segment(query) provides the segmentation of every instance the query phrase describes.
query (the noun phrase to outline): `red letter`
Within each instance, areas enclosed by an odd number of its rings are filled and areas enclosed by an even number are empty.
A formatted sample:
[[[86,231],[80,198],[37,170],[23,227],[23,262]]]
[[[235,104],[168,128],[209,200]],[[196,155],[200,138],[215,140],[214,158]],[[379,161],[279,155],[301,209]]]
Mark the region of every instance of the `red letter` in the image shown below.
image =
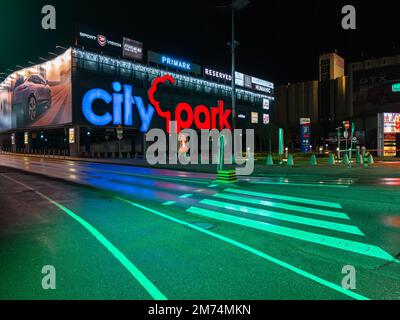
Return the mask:
[[[193,114],[191,106],[188,103],[182,102],[176,106],[175,113],[175,120],[177,123],[177,133],[179,133],[181,129],[183,129],[190,128],[193,122]],[[181,115],[185,110],[187,114],[187,120],[183,120]]]
[[[230,116],[231,112],[231,110],[229,109],[224,110],[223,106],[224,104],[225,103],[221,100],[218,101],[219,111],[219,120],[220,130],[222,130],[226,127],[227,129],[231,129],[231,127],[229,123],[228,118]]]
[[[200,105],[195,108],[194,117],[194,121],[196,126],[199,130],[203,130],[210,129],[210,113],[209,109],[205,106],[204,105]],[[204,118],[205,118],[203,122],[201,122],[200,117],[201,114],[204,114]]]

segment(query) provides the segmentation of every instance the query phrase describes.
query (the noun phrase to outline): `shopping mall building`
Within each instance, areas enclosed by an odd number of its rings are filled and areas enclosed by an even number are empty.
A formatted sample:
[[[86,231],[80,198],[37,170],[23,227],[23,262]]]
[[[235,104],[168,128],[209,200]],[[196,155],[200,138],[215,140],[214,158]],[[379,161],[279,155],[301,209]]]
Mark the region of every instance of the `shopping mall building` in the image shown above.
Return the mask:
[[[64,154],[79,156],[112,157],[119,153],[124,157],[142,156],[147,146],[145,139],[146,132],[154,128],[166,129],[167,114],[171,115],[170,120],[178,120],[194,130],[232,128],[231,92],[231,76],[214,67],[201,66],[184,59],[143,49],[143,43],[127,38],[107,36],[82,27],[76,34],[74,46],[48,61],[16,71],[6,77],[0,85],[0,148],[14,152]],[[259,151],[268,149],[268,134],[269,114],[274,102],[274,84],[236,71],[235,77],[236,91],[236,129],[255,129],[255,149]]]

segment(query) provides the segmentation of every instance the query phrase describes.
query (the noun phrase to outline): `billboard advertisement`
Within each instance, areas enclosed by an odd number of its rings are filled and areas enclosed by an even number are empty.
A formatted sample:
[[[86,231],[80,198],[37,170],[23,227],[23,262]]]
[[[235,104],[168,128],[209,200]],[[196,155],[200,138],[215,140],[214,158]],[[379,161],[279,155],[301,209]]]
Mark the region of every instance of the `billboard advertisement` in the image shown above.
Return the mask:
[[[0,85],[0,130],[2,132],[13,129],[41,127],[51,126],[72,123],[72,103],[71,68],[71,50],[69,49],[63,54],[50,61],[14,72],[7,77]]]
[[[256,78],[239,72],[235,72],[235,84],[238,86],[253,90],[261,93],[269,95],[273,95],[274,93],[274,84],[268,81]]]
[[[395,112],[400,110],[400,91],[396,89],[400,83],[400,65],[390,66],[359,71],[355,71],[353,77],[353,94],[354,116],[374,115],[384,112]]]
[[[309,153],[311,150],[311,119],[309,118],[300,118],[300,136],[301,152],[305,153]]]
[[[179,70],[195,73],[200,75],[202,70],[201,66],[182,59],[173,57],[168,55],[162,54],[157,53],[149,50],[148,53],[148,62],[151,62],[156,64],[160,64],[174,69]]]
[[[143,57],[143,43],[126,37],[115,36],[108,32],[100,32],[86,26],[81,25],[76,35],[76,44],[79,46],[86,47],[92,49],[96,51],[105,51],[109,53],[129,59],[138,60],[142,61]]]

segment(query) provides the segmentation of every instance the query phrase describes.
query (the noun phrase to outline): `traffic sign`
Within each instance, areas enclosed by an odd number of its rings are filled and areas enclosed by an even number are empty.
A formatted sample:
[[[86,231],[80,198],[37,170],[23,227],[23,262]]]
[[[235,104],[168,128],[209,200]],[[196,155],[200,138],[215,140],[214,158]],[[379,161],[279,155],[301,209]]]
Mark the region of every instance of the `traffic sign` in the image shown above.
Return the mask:
[[[343,134],[345,139],[347,139],[349,135],[348,131],[346,129]]]
[[[122,140],[123,138],[123,130],[122,126],[118,126],[116,130],[117,134],[117,136],[118,140]]]
[[[343,121],[343,124],[346,130],[350,129],[350,121]]]

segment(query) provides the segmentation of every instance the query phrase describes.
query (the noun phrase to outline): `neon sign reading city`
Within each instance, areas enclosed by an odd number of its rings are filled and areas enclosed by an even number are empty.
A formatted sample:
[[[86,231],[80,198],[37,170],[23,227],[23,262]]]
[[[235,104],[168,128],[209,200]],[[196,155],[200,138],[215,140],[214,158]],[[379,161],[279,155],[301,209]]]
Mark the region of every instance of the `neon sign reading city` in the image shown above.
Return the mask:
[[[141,122],[140,132],[148,132],[150,125],[155,110],[160,118],[165,119],[166,125],[166,131],[170,132],[169,124],[172,120],[176,121],[177,127],[177,133],[181,130],[190,128],[194,125],[198,130],[225,129],[231,129],[229,122],[229,118],[231,114],[231,109],[224,109],[224,101],[218,100],[216,106],[210,108],[204,105],[199,105],[194,108],[187,102],[179,102],[174,109],[173,120],[171,110],[163,110],[160,105],[159,101],[155,99],[155,95],[158,85],[175,84],[175,79],[169,75],[165,75],[154,79],[148,93],[149,104],[146,108],[141,97],[132,95],[132,86],[115,81],[111,86],[114,91],[112,94],[103,89],[98,88],[92,89],[86,92],[82,100],[82,112],[87,121],[91,124],[97,126],[117,125],[132,126],[133,122],[133,104],[137,107]],[[93,104],[95,100],[100,100],[107,104],[112,104],[112,114],[108,111],[101,115],[97,114],[94,109]]]

